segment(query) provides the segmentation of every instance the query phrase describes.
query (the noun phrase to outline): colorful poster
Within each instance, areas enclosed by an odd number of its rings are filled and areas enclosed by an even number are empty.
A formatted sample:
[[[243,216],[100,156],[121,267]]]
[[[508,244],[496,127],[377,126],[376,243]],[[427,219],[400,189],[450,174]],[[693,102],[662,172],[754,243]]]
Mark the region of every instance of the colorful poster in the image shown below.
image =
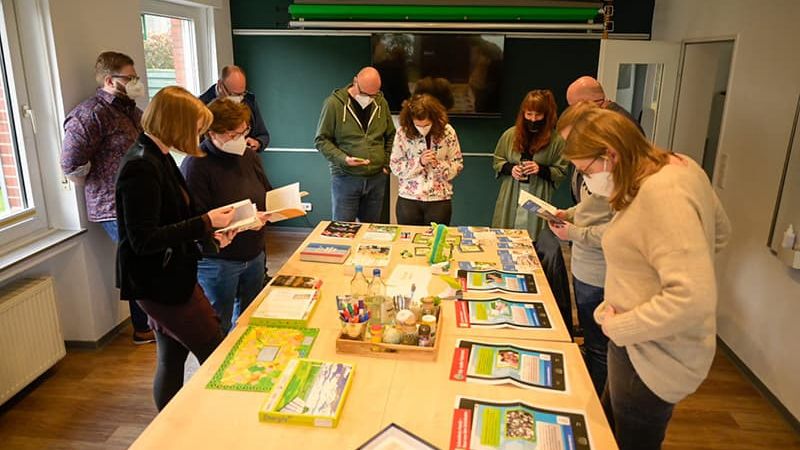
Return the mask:
[[[496,292],[501,291],[513,293],[528,294],[536,294],[538,291],[533,275],[529,273],[518,273],[494,270],[482,271],[470,271],[458,270],[458,276],[462,285],[462,289],[466,292]]]
[[[540,302],[521,302],[500,298],[479,300],[475,299],[456,300],[455,305],[457,326],[461,328],[503,328],[526,329],[547,329],[552,328],[548,313],[544,304]]]
[[[519,401],[497,402],[461,397],[457,397],[451,432],[450,450],[458,450],[462,449],[477,450],[511,449],[518,450],[590,450],[591,447],[584,413],[541,409]]]
[[[260,326],[249,326],[233,347],[215,374],[206,386],[210,389],[218,389],[263,392],[269,392],[285,367],[292,359],[306,357],[310,351],[319,330],[302,328],[272,328]]]
[[[566,392],[566,381],[564,367],[564,355],[558,352],[544,351],[507,344],[496,344],[458,339],[452,364],[450,379],[456,381],[467,381],[491,384],[504,384],[508,383],[525,388],[538,388],[561,392]]]

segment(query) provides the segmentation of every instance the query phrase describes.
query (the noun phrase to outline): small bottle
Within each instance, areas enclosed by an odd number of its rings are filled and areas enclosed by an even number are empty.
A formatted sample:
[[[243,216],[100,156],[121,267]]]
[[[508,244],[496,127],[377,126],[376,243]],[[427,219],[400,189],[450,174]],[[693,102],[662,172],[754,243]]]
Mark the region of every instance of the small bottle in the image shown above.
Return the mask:
[[[782,247],[787,249],[791,249],[795,246],[796,235],[792,224],[790,224],[784,233],[782,243]]]
[[[369,292],[369,283],[364,275],[362,266],[358,265],[355,268],[355,272],[354,276],[351,281],[351,293],[353,301],[357,303],[359,299],[360,300],[366,299]]]
[[[423,324],[418,327],[418,346],[423,347],[427,347],[431,346],[431,328],[427,325]]]
[[[381,277],[381,271],[377,268],[373,270],[373,277],[369,285],[367,300],[367,306],[370,312],[369,324],[381,324],[382,320],[381,313],[386,293],[386,287]]]

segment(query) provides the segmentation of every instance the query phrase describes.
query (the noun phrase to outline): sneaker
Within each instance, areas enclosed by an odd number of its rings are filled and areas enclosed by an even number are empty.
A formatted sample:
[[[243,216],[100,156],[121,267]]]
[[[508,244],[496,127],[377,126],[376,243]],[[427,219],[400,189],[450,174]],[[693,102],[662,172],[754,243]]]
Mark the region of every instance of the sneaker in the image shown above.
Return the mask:
[[[145,344],[152,343],[156,341],[154,333],[151,329],[147,331],[134,331],[133,336],[133,343],[136,345],[140,345]]]

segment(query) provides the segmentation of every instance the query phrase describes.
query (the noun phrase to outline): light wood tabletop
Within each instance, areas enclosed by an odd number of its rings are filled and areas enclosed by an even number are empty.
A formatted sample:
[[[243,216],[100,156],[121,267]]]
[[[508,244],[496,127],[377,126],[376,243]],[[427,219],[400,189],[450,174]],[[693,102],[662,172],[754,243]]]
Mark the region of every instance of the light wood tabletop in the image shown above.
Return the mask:
[[[178,449],[223,448],[227,450],[256,448],[355,449],[388,424],[396,423],[439,447],[450,448],[450,433],[456,399],[460,395],[494,401],[519,400],[538,408],[584,414],[593,449],[612,450],[617,448],[577,346],[568,342],[569,338],[541,269],[535,273],[540,293],[531,299],[545,303],[554,328],[539,333],[535,330],[456,328],[452,301],[443,301],[443,330],[437,330],[440,348],[436,361],[414,361],[377,358],[337,352],[335,342],[340,330],[335,295],[349,292],[352,266],[299,261],[299,252],[310,242],[337,242],[355,247],[366,226],[362,228],[355,241],[319,237],[329,222],[321,222],[277,274],[316,276],[323,280],[319,302],[307,326],[321,329],[308,358],[355,364],[353,385],[346,400],[338,426],[332,429],[258,422],[258,410],[268,394],[207,389],[206,385],[244,331],[250,315],[266,295],[266,288],[243,314],[239,323],[164,410],[156,417],[133,445],[132,449]],[[568,393],[536,389],[526,389],[510,385],[496,385],[451,381],[449,376],[457,339],[508,344],[563,353]],[[392,244],[391,262],[384,272],[389,276],[398,265],[426,265],[424,257],[403,258],[400,253],[408,248],[413,256],[415,244],[396,240]],[[456,260],[493,261],[497,259],[496,249],[486,245],[483,254],[455,255]],[[447,282],[434,275],[426,288],[431,296],[448,290]],[[423,231],[424,227],[401,227],[405,230]]]

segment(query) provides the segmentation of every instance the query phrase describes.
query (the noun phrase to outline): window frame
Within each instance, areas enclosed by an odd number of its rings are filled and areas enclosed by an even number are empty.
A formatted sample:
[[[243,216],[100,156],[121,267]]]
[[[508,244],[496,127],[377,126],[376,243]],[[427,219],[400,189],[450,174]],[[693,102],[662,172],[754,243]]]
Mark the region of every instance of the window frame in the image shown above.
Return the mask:
[[[216,81],[216,45],[214,41],[214,32],[212,7],[199,5],[195,6],[174,3],[167,0],[140,0],[140,15],[152,15],[189,20],[193,22],[196,66],[198,81],[198,92],[192,93],[199,96],[212,84]]]
[[[12,144],[17,154],[21,193],[26,197],[27,207],[0,220],[0,249],[4,251],[26,241],[26,237],[37,235],[41,232],[47,231],[50,227],[45,200],[44,189],[36,140],[36,118],[28,91],[30,80],[26,77],[24,50],[21,44],[15,4],[14,0],[1,0],[0,5],[0,12],[3,18],[0,22],[0,41],[2,41],[2,63],[4,67],[6,102]]]

